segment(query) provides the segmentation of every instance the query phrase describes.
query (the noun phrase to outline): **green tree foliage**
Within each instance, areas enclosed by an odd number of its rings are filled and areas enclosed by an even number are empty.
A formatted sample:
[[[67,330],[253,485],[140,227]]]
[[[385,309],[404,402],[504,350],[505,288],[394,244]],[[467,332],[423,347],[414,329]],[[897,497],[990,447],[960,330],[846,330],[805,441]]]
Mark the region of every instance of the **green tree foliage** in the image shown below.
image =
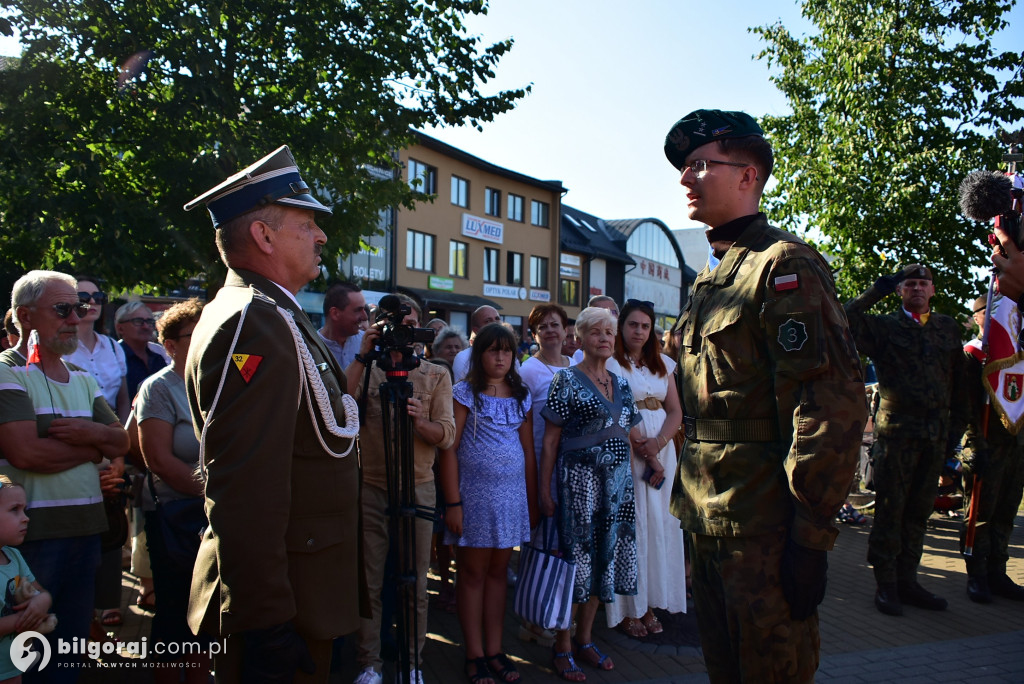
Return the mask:
[[[788,99],[793,114],[762,119],[777,156],[776,176],[779,182],[767,201],[772,217],[788,228],[821,237],[821,247],[835,257],[838,285],[844,298],[859,293],[878,277],[914,261],[929,265],[935,274],[938,300],[945,299],[947,309],[978,294],[977,269],[988,265],[987,227],[960,216],[957,187],[973,169],[998,169],[1003,147],[995,137],[1002,127],[1019,125],[1024,84],[1020,54],[995,51],[991,38],[1006,27],[1004,16],[1015,0],[874,0],[852,3],[839,0],[804,0],[801,13],[818,28],[813,35],[795,37],[780,23],[753,29],[768,45],[758,56],[778,71],[772,79]]]
[[[206,211],[183,212],[183,203],[282,144],[289,144],[306,179],[336,211],[324,226],[329,238],[328,253],[350,252],[377,227],[379,212],[387,206],[413,206],[417,194],[398,177],[382,180],[376,170],[396,170],[395,151],[408,143],[410,129],[439,123],[476,126],[513,107],[529,88],[485,94],[484,87],[511,41],[486,46],[465,31],[463,17],[488,11],[484,0],[314,0],[310,2],[221,0],[199,4],[175,0],[9,0],[0,32],[18,31],[26,49],[19,59],[0,64],[0,253],[8,271],[42,267],[78,268],[107,277],[114,286],[169,283],[199,272],[213,274],[220,270]]]

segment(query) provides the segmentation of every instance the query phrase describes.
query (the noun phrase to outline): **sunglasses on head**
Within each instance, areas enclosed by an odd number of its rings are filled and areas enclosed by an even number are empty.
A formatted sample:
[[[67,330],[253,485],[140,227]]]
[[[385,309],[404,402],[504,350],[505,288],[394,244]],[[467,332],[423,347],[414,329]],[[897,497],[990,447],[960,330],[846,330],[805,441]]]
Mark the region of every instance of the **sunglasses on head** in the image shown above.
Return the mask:
[[[636,307],[641,307],[648,308],[654,310],[654,303],[646,300],[628,299],[626,303],[627,306]]]
[[[90,308],[87,303],[79,301],[75,303],[65,302],[59,302],[51,306],[59,319],[67,319],[74,311],[80,319],[89,313]]]
[[[80,300],[84,302],[92,301],[97,304],[105,304],[107,300],[107,294],[99,290],[91,293],[81,291],[77,293]]]

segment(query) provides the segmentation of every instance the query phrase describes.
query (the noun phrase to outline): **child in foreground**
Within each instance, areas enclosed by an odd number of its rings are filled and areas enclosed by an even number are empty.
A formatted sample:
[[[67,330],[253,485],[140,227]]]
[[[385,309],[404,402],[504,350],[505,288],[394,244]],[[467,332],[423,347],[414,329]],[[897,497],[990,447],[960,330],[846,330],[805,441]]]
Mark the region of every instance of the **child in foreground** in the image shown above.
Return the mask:
[[[26,534],[29,519],[26,513],[26,493],[22,486],[0,474],[0,570],[3,590],[2,603],[0,607],[0,682],[21,682],[21,671],[12,663],[11,648],[15,634],[26,631],[39,631],[41,626],[46,625],[45,631],[53,631],[53,619],[48,613],[52,600],[50,595],[35,580],[34,576],[19,551],[13,547],[23,543]]]

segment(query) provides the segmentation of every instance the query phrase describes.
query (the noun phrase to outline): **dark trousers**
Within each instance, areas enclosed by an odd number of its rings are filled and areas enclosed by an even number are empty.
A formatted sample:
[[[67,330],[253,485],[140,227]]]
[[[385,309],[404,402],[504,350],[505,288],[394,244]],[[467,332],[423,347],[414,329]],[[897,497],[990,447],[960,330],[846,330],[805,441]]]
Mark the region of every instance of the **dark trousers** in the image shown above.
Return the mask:
[[[867,560],[872,564],[877,584],[914,582],[922,555],[927,520],[932,513],[945,454],[944,440],[879,436],[874,445],[874,478],[876,497],[875,514],[869,538]]]
[[[57,628],[45,637],[50,643],[52,660],[42,671],[25,673],[23,680],[28,683],[76,682],[80,673],[76,666],[84,662],[85,656],[58,653],[58,638],[70,644],[72,639],[89,638],[89,626],[93,616],[96,573],[100,563],[100,534],[89,536],[30,541],[22,544],[19,549],[36,579],[51,595],[53,601],[51,610],[58,618]]]
[[[1024,491],[1024,446],[1013,445],[993,448],[988,469],[982,483],[978,505],[976,529],[972,556],[968,561],[968,570],[972,575],[974,568],[980,573],[1004,573],[1009,556],[1008,545],[1014,522]],[[969,468],[965,468],[964,488],[967,495],[965,504],[969,514],[974,478]],[[961,531],[961,551],[963,551],[966,532],[970,519],[968,514]]]

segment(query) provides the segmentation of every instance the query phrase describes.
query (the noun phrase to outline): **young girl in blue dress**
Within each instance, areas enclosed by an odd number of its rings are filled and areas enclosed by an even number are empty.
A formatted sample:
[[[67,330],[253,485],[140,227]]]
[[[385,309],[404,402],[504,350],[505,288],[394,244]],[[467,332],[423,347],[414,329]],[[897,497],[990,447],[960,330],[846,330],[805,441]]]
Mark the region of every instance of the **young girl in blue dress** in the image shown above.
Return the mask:
[[[507,569],[513,548],[530,540],[530,528],[537,523],[536,469],[530,409],[531,397],[514,366],[516,340],[512,331],[499,322],[485,325],[477,334],[472,347],[469,375],[453,388],[456,429],[455,444],[441,454],[440,469],[447,507],[445,543],[456,543],[457,583],[457,611],[464,638],[466,654],[466,674],[471,682],[501,681],[508,683],[518,681],[519,673],[501,650],[503,619],[506,605]]]

